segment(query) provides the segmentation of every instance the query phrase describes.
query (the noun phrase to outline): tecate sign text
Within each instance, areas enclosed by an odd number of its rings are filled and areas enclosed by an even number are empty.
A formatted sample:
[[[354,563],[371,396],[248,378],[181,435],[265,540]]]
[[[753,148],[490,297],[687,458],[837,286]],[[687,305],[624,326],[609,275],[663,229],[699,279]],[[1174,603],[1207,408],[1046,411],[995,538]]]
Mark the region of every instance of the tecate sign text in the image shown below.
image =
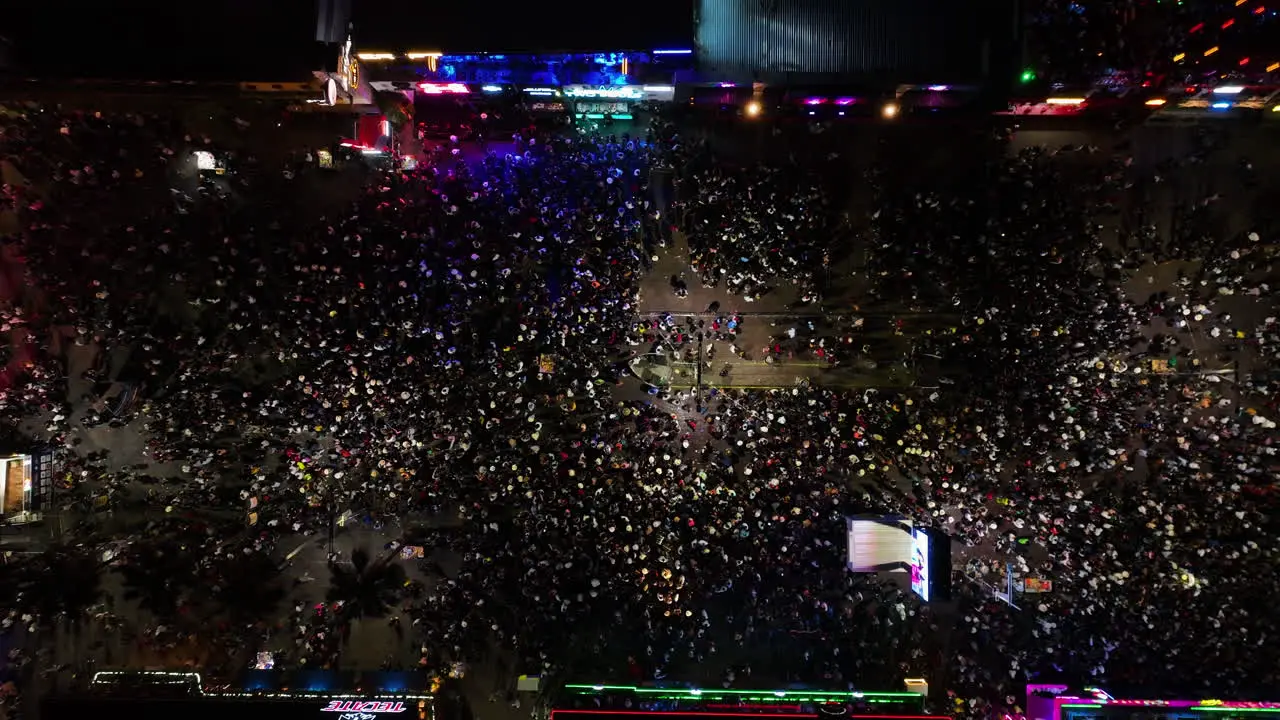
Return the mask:
[[[371,713],[375,714],[386,713],[400,713],[405,712],[404,702],[331,701],[327,706],[321,709],[325,712],[346,713]]]

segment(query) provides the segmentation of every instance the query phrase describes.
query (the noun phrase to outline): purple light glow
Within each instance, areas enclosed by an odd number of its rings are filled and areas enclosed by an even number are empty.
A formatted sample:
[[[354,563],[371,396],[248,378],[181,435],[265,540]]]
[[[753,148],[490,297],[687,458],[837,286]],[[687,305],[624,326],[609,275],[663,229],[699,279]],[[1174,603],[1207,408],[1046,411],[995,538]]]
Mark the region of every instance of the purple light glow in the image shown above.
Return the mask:
[[[826,103],[826,98],[817,97],[811,97],[804,100],[804,104],[809,105],[818,105]]]
[[[842,106],[846,106],[854,104],[856,102],[856,98],[846,97],[836,99],[835,104]]]
[[[947,85],[931,85],[926,88],[930,91],[937,92],[946,92],[951,88]]]
[[[721,88],[733,88],[737,86],[734,83],[726,82],[722,82],[717,85]]]

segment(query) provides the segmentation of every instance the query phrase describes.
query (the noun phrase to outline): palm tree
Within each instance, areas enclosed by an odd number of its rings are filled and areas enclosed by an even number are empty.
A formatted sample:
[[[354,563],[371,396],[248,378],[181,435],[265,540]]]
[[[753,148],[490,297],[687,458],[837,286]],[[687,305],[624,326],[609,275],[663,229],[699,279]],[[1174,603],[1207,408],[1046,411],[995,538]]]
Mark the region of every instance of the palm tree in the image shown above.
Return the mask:
[[[257,552],[225,557],[214,563],[212,576],[209,581],[210,596],[231,621],[238,624],[249,624],[272,620],[286,594],[276,563],[264,553]]]
[[[196,560],[185,545],[175,542],[157,539],[150,541],[136,541],[118,570],[124,583],[124,599],[134,601],[160,621],[167,623],[177,619],[184,598],[197,576],[197,565]]]
[[[279,619],[278,609],[286,594],[276,562],[262,552],[240,553],[223,552],[202,567],[202,576],[192,591],[190,603],[200,621],[192,636],[201,664],[242,665],[259,649],[268,627]]]
[[[103,598],[101,571],[102,562],[81,548],[58,546],[49,549],[20,566],[15,574],[16,597],[11,598],[16,605],[34,611],[40,619],[37,625],[35,641],[43,646],[71,650],[72,657],[59,656],[61,661],[69,660],[78,664],[80,658],[82,621],[90,608]],[[60,616],[66,617],[70,643],[65,645],[57,642],[55,633]]]
[[[67,547],[53,547],[25,567],[26,577],[22,579],[21,586],[36,610],[45,618],[52,618],[61,613],[66,615],[74,628],[78,626],[86,611],[102,598],[101,573],[102,563],[95,557],[77,548]]]
[[[374,560],[366,548],[352,551],[350,564],[330,563],[331,581],[327,596],[329,602],[342,603],[338,615],[344,628],[357,619],[386,617],[397,604],[406,585],[406,574],[403,566],[394,561],[394,554],[386,554]]]
[[[391,125],[397,131],[411,120],[411,116],[413,109],[412,103],[400,92],[392,91],[378,91],[374,97],[375,103]]]

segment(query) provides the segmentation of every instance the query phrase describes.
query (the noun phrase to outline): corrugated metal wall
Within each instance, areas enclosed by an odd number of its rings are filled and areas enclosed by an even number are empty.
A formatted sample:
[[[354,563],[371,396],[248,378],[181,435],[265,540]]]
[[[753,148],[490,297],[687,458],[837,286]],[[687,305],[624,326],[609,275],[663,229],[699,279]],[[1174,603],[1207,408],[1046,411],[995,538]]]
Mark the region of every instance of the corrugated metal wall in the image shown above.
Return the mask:
[[[802,80],[807,76],[853,76],[898,82],[942,83],[979,81],[987,74],[990,40],[995,33],[1013,31],[1012,12],[1002,18],[997,8],[1002,2],[965,3],[953,0],[699,0],[696,30],[699,65],[705,73],[730,78],[769,81],[784,78]]]

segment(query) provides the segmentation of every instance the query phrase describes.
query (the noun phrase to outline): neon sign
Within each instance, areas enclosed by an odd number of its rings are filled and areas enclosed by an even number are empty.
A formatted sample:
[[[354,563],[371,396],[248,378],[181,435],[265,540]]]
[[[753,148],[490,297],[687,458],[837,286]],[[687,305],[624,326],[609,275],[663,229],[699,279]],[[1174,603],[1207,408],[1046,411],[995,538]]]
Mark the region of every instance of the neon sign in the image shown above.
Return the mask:
[[[643,98],[643,93],[640,88],[632,86],[611,86],[601,87],[579,86],[570,86],[565,89],[565,94],[571,97],[619,99],[632,99],[637,100]]]
[[[322,708],[323,712],[343,713],[341,720],[370,720],[374,715],[385,713],[391,714],[396,713],[403,713],[406,709],[403,702],[355,701],[345,701],[337,700],[329,703],[326,707]]]
[[[470,94],[469,88],[464,83],[440,83],[424,82],[419,84],[418,88],[422,92],[429,95],[452,94]]]

